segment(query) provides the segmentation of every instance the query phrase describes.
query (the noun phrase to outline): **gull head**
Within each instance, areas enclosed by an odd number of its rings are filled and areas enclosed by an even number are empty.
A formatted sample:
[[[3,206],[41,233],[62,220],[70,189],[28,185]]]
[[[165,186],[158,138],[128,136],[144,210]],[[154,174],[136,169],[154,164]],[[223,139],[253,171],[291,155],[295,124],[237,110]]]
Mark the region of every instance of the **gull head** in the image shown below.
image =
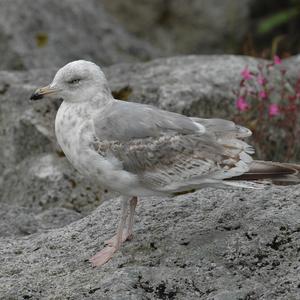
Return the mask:
[[[45,96],[49,97],[60,98],[67,102],[85,102],[95,98],[96,95],[100,93],[110,93],[105,76],[99,66],[91,62],[83,60],[77,60],[69,63],[57,71],[56,75],[51,83],[45,87],[39,88],[33,93],[30,99],[35,100],[43,99]]]

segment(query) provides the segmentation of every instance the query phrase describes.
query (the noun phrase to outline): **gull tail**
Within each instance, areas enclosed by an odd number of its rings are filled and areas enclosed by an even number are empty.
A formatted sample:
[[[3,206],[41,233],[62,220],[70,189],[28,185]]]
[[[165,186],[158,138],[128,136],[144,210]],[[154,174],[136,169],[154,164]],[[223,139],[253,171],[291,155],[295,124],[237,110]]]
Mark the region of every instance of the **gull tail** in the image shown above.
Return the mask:
[[[251,181],[258,182],[262,180],[265,182],[269,182],[273,184],[280,185],[291,185],[300,184],[300,164],[284,163],[280,163],[268,161],[253,161],[250,166],[250,170],[241,175],[226,179],[225,181],[240,181],[247,182]]]

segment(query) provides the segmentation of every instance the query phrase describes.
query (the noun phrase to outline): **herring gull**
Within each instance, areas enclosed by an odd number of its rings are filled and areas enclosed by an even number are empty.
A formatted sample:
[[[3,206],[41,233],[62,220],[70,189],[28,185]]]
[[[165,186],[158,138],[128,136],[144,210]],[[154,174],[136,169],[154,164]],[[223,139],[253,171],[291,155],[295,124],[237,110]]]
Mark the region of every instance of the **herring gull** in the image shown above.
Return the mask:
[[[31,97],[31,100],[39,100],[46,96],[64,99],[55,119],[55,131],[58,142],[66,156],[76,169],[91,180],[98,183],[102,186],[120,193],[122,198],[122,211],[116,235],[106,242],[106,247],[91,258],[92,266],[100,266],[107,262],[120,247],[122,243],[132,237],[133,218],[138,196],[164,195],[171,196],[183,192],[211,186],[216,187],[253,187],[247,181],[273,176],[296,181],[295,177],[299,171],[298,166],[252,161],[251,155],[254,149],[241,139],[251,136],[250,130],[226,120],[193,118],[159,109],[149,105],[120,101],[113,98],[106,79],[100,67],[91,62],[80,60],[67,64],[57,72],[52,82],[48,86],[37,89]]]

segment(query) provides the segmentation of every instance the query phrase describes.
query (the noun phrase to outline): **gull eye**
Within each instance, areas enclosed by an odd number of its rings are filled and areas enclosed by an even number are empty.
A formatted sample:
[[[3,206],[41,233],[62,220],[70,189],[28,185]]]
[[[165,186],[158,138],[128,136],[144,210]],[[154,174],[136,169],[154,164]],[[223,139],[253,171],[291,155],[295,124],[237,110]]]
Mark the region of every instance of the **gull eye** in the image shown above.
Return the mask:
[[[78,78],[70,80],[69,79],[68,84],[78,84],[80,81],[80,79]]]

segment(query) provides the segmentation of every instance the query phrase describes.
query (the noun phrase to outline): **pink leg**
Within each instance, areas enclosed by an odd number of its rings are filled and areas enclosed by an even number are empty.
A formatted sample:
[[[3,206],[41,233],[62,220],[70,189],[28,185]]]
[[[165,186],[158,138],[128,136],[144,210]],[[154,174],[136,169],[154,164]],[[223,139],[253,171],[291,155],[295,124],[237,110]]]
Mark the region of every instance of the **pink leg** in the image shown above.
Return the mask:
[[[108,245],[112,247],[115,247],[116,243],[117,245],[118,234],[115,235],[111,238],[105,241],[104,242],[105,245]],[[130,239],[127,228],[124,228],[122,233],[121,242],[122,243],[129,239]]]
[[[137,197],[132,197],[130,201],[130,207],[128,219],[128,225],[127,230],[128,234],[127,239],[131,239],[133,235],[133,227],[134,217],[135,209],[137,205],[138,199]]]
[[[126,241],[131,239],[133,235],[133,225],[135,209],[137,204],[137,197],[132,197],[129,203],[129,214],[127,218],[127,228],[124,228],[122,234],[122,243]],[[111,246],[115,246],[117,241],[117,234],[110,239],[106,241],[105,240],[105,244]]]
[[[134,212],[137,201],[137,197],[133,197],[129,202],[127,197],[123,197],[122,202],[122,208],[121,217],[116,234],[112,239],[108,241],[108,246],[107,246],[90,259],[91,262],[94,267],[103,265],[112,258],[113,254],[118,250],[123,242],[129,238],[132,233],[133,219]],[[127,217],[128,217],[128,229],[125,228],[126,221]],[[130,204],[130,208],[129,213],[130,215],[128,216],[128,204]]]

